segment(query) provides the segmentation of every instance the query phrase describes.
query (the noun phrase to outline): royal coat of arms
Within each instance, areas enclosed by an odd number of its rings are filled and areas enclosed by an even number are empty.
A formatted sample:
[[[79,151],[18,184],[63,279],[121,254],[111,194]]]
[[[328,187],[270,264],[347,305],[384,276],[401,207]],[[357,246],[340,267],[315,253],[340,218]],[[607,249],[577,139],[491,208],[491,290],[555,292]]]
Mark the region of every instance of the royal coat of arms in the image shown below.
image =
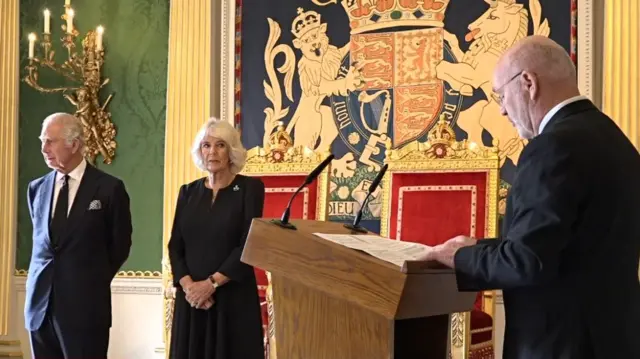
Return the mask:
[[[499,57],[518,40],[528,35],[530,26],[534,34],[550,36],[549,22],[543,18],[540,0],[529,0],[528,8],[514,0],[476,0],[473,11],[484,4],[485,10],[466,26],[465,46],[460,46],[460,39],[445,27],[445,19],[452,1],[448,0],[309,0],[308,6],[298,6],[286,27],[288,42],[281,42],[283,17],[276,19],[267,16],[269,34],[264,49],[266,77],[263,82],[265,95],[271,105],[265,109],[263,147],[269,146],[272,136],[284,122],[295,146],[305,146],[318,151],[331,150],[339,158],[333,162],[332,193],[329,215],[345,214],[345,218],[355,213],[359,197],[380,168],[388,148],[399,148],[415,140],[425,140],[429,131],[441,117],[471,142],[497,147],[502,165],[506,160],[515,165],[525,144],[506,117],[502,116],[492,91],[491,76]],[[331,6],[340,7],[346,16],[349,32],[348,42],[336,45],[331,27],[336,25],[335,16],[327,18],[320,9]],[[379,204],[375,199],[370,202],[369,217],[377,217]],[[343,200],[348,201],[340,209],[332,208]],[[485,137],[488,132],[492,140],[488,144]]]
[[[295,144],[326,151],[339,135],[359,162],[367,166],[369,171],[379,171],[387,146],[397,147],[423,136],[441,113],[445,113],[448,119],[453,120],[459,110],[460,94],[437,77],[436,67],[443,59],[456,62],[449,48],[444,46],[443,33],[443,22],[447,1],[422,2],[398,0],[373,2],[349,1],[341,2],[350,18],[351,34],[349,43],[340,48],[331,44],[327,32],[327,26],[318,12],[298,8],[298,16],[292,21],[293,45],[302,54],[297,67],[302,94],[295,112],[286,129],[292,132]],[[272,57],[281,52],[293,57],[279,70],[287,72],[294,71],[293,49],[284,45],[269,41]],[[265,133],[269,134],[274,122],[286,115],[286,110],[280,110],[279,115],[267,116]],[[281,90],[265,83],[265,88],[274,100],[282,96],[272,96]],[[280,30],[278,24],[269,19],[274,39]],[[411,26],[414,30],[396,31],[397,27]],[[287,96],[291,94],[289,82],[285,84]],[[293,76],[288,72],[285,81],[292,81]],[[270,77],[277,84],[277,79],[273,70]],[[329,98],[329,104],[322,103]]]

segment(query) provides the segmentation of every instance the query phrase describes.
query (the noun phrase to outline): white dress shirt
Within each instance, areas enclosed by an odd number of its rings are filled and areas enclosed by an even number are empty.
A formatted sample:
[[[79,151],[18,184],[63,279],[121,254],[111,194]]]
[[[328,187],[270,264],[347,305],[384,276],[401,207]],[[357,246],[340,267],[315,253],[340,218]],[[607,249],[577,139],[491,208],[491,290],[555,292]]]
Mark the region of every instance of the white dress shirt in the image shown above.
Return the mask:
[[[588,97],[582,95],[578,95],[565,100],[558,104],[547,113],[540,124],[538,134],[542,133],[545,127],[554,115],[561,109],[565,106],[577,101],[582,100],[589,100]]]
[[[86,160],[83,159],[81,163],[74,169],[69,173],[69,185],[68,211],[67,215],[69,214],[72,207],[73,202],[77,193],[80,183],[85,171],[87,165]],[[59,172],[56,175],[54,190],[53,204],[51,212],[52,217],[55,212],[55,207],[57,203],[58,196],[63,183],[64,174]]]

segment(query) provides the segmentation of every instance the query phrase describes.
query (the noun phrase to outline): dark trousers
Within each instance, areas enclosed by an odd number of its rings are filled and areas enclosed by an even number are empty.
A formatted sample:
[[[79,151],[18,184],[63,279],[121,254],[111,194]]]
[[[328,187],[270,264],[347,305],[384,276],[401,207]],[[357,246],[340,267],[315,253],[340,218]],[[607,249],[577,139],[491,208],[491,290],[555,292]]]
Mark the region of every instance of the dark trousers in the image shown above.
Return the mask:
[[[33,359],[106,359],[108,348],[110,327],[99,327],[79,329],[62,328],[55,316],[49,310],[42,325],[38,330],[30,332],[30,339]]]

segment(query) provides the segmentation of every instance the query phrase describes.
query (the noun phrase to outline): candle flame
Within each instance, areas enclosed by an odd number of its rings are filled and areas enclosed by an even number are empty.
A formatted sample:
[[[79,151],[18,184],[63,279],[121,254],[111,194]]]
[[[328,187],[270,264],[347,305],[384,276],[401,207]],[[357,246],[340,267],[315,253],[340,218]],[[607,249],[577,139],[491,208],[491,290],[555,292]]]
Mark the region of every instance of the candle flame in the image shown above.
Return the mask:
[[[75,14],[73,9],[69,9],[67,12],[67,15],[71,17],[74,17],[74,13]]]
[[[44,15],[46,16],[50,16],[50,11],[47,9],[44,10]]]
[[[104,27],[100,25],[100,26],[97,27],[97,33],[102,34],[104,33]]]
[[[28,36],[29,41],[34,41],[36,40],[36,36],[35,33],[30,33]]]

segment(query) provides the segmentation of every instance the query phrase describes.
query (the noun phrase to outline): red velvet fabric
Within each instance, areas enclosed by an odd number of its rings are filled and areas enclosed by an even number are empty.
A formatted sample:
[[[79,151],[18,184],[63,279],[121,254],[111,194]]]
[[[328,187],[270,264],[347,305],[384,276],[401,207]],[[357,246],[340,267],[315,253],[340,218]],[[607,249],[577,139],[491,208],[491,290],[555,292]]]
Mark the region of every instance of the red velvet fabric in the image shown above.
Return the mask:
[[[474,303],[474,309],[477,310],[482,311],[484,307],[483,299],[483,295],[482,292],[478,292],[476,299]]]
[[[279,175],[275,176],[264,176],[260,177],[264,183],[266,192],[264,209],[263,214],[263,218],[280,218],[294,191],[304,182],[306,175]],[[306,219],[316,219],[316,208],[318,188],[318,184],[317,179],[308,186],[302,191],[308,191],[306,207],[307,212]],[[292,203],[290,219],[299,219],[303,218],[305,194],[301,191],[296,197]],[[285,192],[277,192],[282,189],[289,189]]]
[[[265,200],[263,214],[263,218],[280,218],[290,199],[296,189],[304,182],[306,175],[276,175],[272,176],[261,176],[260,178],[265,185]],[[307,201],[305,205],[305,194],[301,191],[292,202],[290,219],[302,219],[306,208],[306,219],[315,219],[316,215],[318,184],[317,179],[305,188]],[[254,268],[255,273],[258,285],[266,287],[268,283],[266,275],[262,269]],[[265,294],[259,288],[259,293],[262,298]]]
[[[484,238],[486,229],[488,172],[430,172],[426,173],[392,173],[391,202],[389,229],[389,237],[404,241],[417,242],[433,246],[440,244],[456,235],[463,235]],[[471,330],[492,328],[492,317],[482,311],[483,303],[482,293],[478,293],[471,316]],[[472,335],[472,345],[491,340],[491,331]]]
[[[418,242],[433,246],[441,243],[459,234],[481,238],[485,237],[486,211],[486,194],[488,174],[484,172],[450,172],[444,173],[432,172],[430,173],[394,173],[392,177],[392,192],[389,233],[391,238],[397,239],[398,218],[401,220],[400,239],[404,241]],[[404,191],[402,203],[402,208],[398,208],[400,192],[404,186]],[[475,187],[475,201],[472,201],[472,190],[468,189],[469,185]],[[475,223],[475,231],[471,231],[472,219]],[[475,214],[472,218],[472,211],[475,207]],[[420,189],[414,187],[429,187]]]
[[[304,182],[306,175],[282,175],[264,176],[259,177],[265,185],[265,200],[263,212],[263,218],[280,218],[290,199],[297,188]],[[291,209],[290,219],[316,219],[318,184],[317,178],[302,191],[297,195],[292,204]],[[266,329],[268,325],[268,313],[266,299],[266,288],[268,284],[268,280],[265,271],[259,268],[254,268],[254,272],[256,277],[261,305],[262,318],[265,331],[265,341],[266,339]]]
[[[471,341],[472,345],[481,343],[491,341],[492,337],[492,331],[493,322],[492,317],[488,314],[482,311],[478,310],[471,310],[471,331],[485,329],[482,331],[471,334]]]

